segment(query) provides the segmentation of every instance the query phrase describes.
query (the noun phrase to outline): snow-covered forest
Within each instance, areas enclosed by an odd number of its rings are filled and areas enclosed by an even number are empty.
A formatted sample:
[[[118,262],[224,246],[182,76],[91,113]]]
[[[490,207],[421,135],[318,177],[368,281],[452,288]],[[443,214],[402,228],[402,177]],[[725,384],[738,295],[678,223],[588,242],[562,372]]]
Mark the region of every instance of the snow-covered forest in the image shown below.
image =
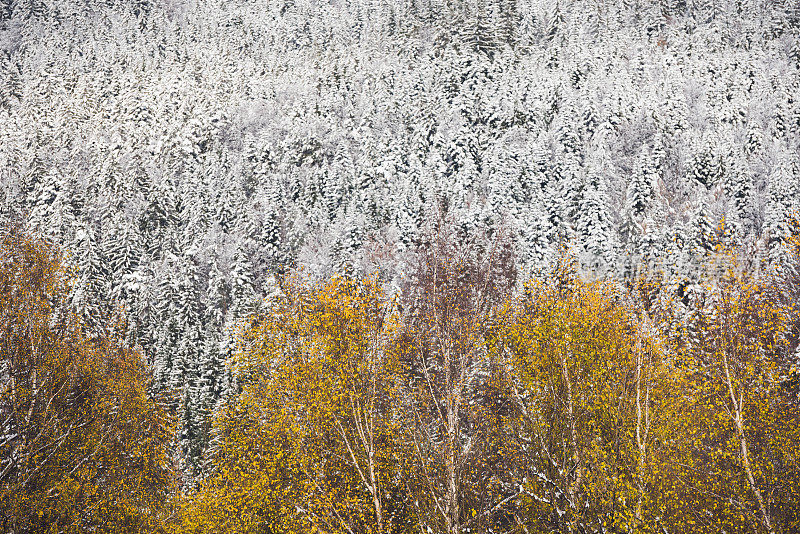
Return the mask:
[[[298,285],[325,284],[338,275],[375,280],[385,293],[402,300],[414,290],[421,257],[444,226],[452,243],[467,243],[477,259],[500,247],[514,275],[508,294],[523,295],[526,280],[555,281],[567,257],[575,259],[575,277],[629,288],[657,272],[657,301],[670,303],[665,337],[679,339],[702,307],[708,312],[707,288],[727,267],[756,277],[794,265],[800,190],[800,2],[788,0],[259,0],[0,0],[0,220],[61,250],[74,280],[65,295],[91,339],[108,336],[108,318],[119,314],[124,345],[143,355],[150,378],[149,393],[164,398],[176,421],[169,453],[178,465],[180,486],[188,492],[213,471],[214,419],[245,387],[233,361],[243,353],[247,333]]]

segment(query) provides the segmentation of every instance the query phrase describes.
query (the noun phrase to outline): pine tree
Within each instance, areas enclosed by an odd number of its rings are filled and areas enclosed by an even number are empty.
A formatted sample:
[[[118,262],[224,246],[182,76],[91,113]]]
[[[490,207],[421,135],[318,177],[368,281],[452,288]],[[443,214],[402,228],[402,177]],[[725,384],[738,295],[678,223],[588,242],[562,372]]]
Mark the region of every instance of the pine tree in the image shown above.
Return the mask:
[[[717,184],[723,175],[722,161],[719,155],[708,140],[694,153],[688,167],[688,173],[689,177],[705,187],[710,188]]]
[[[732,205],[732,212],[734,224],[752,225],[754,221],[752,207],[754,186],[752,173],[743,154],[733,154],[727,160],[724,187],[725,193],[727,197]]]
[[[417,245],[419,233],[422,229],[424,211],[423,202],[421,198],[416,176],[413,176],[405,182],[404,186],[398,196],[399,205],[396,211],[396,223],[399,233],[399,244],[402,249],[410,249]]]
[[[78,280],[72,295],[73,306],[81,311],[85,323],[96,332],[102,331],[103,326],[100,321],[108,311],[108,299],[110,291],[108,276],[107,265],[100,246],[95,237],[94,230],[88,226],[80,225],[77,230],[71,247],[75,255],[75,263],[78,269]]]
[[[254,270],[247,251],[243,243],[240,243],[236,250],[231,267],[231,313],[234,318],[245,317],[257,308],[257,296],[254,281]]]
[[[48,171],[36,185],[33,192],[34,202],[29,217],[29,224],[39,232],[57,240],[64,238],[68,235],[68,230],[72,225],[70,218],[69,204],[73,192],[68,189],[66,178],[55,168]]]
[[[560,34],[560,30],[565,26],[565,20],[562,14],[559,1],[556,1],[552,11],[549,15],[546,33],[547,38],[552,41]]]
[[[202,429],[203,425],[199,411],[199,400],[195,388],[185,388],[181,396],[180,405],[179,429],[176,437],[178,445],[177,455],[179,469],[183,476],[184,488],[189,489],[193,484],[194,480],[199,474],[201,463],[204,442]]]
[[[471,51],[484,54],[491,59],[494,55],[496,46],[495,41],[495,32],[498,30],[502,31],[508,29],[503,25],[491,25],[488,9],[484,0],[473,0],[467,13],[466,19],[463,23],[461,30],[463,39]],[[504,37],[509,38],[505,34]]]
[[[767,187],[768,196],[764,214],[764,232],[767,239],[767,253],[769,261],[775,264],[782,263],[787,253],[786,241],[795,229],[791,226],[797,216],[798,207],[797,166],[789,157],[784,154],[779,159],[770,177]]]
[[[517,42],[517,28],[519,27],[521,19],[517,0],[498,0],[491,3],[492,25],[495,29],[495,34],[499,43],[514,46]]]
[[[541,201],[533,202],[525,207],[519,219],[519,251],[518,255],[522,268],[527,270],[531,274],[542,275],[552,265],[555,258],[559,243],[557,239],[546,209],[546,202],[543,197]]]
[[[706,265],[707,258],[715,251],[717,245],[716,226],[716,220],[710,210],[706,199],[702,196],[690,212],[685,234],[684,252],[687,256],[683,268],[691,280],[698,281],[702,270]]]
[[[218,260],[212,260],[211,267],[208,277],[207,290],[204,306],[205,312],[204,322],[212,332],[220,332],[227,315],[232,302],[231,289],[226,276],[220,269],[218,265]]]
[[[486,207],[488,211],[487,223],[492,227],[499,226],[505,220],[512,219],[517,216],[517,209],[513,191],[517,181],[514,171],[509,163],[508,158],[503,158],[501,154],[500,161],[491,159],[487,162],[489,169],[486,185],[487,191],[487,200]]]
[[[107,260],[110,272],[116,284],[122,277],[131,273],[138,268],[142,259],[143,251],[139,241],[140,237],[136,228],[128,224],[120,218],[116,218],[111,221],[110,226],[107,230],[103,245],[104,256]]]
[[[658,172],[657,163],[652,155],[644,148],[639,155],[638,161],[630,180],[626,193],[626,210],[630,213],[632,217],[639,218],[643,217],[652,205],[654,198],[654,186],[658,176]]]
[[[608,212],[605,185],[602,176],[598,174],[596,170],[590,170],[582,187],[580,202],[575,221],[575,229],[587,257],[583,260],[584,264],[594,269],[606,268],[614,264],[615,245],[612,232],[612,227]]]

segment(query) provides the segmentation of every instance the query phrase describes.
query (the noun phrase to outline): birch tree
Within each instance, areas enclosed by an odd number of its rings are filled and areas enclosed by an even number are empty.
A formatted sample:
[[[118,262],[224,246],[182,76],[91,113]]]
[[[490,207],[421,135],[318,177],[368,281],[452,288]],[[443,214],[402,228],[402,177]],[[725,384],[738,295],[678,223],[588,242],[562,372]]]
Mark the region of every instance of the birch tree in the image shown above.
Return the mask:
[[[513,278],[508,252],[497,239],[483,255],[475,244],[457,245],[456,236],[449,235],[444,227],[421,252],[414,278],[404,297],[404,331],[399,343],[410,369],[403,405],[405,439],[408,450],[409,494],[416,508],[421,528],[429,528],[449,534],[459,534],[496,505],[497,497],[488,501],[469,489],[476,487],[470,477],[469,464],[478,461],[479,441],[483,438],[476,430],[480,425],[480,410],[471,400],[485,378],[483,373],[489,362],[485,343],[487,330],[492,321],[493,309],[509,291]],[[479,495],[484,488],[477,484]]]
[[[104,333],[87,337],[87,326],[67,304],[71,274],[57,253],[13,227],[0,235],[0,400],[0,526],[6,532],[83,532],[100,529],[106,532],[161,531],[164,526],[166,498],[173,489],[173,474],[166,454],[172,425],[164,407],[147,394],[148,381],[142,356],[123,345],[124,321],[99,317]]]

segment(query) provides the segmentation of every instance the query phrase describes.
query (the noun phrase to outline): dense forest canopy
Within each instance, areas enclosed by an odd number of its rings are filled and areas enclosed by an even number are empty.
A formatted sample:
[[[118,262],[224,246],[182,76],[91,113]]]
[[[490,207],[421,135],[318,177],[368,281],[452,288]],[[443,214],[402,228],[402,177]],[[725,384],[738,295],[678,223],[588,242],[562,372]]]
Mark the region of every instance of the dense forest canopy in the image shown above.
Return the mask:
[[[776,415],[778,376],[789,377],[796,347],[791,306],[800,202],[800,6],[793,0],[633,0],[621,2],[552,0],[253,0],[0,0],[0,224],[5,235],[63,252],[70,282],[58,293],[86,341],[109,339],[144,359],[149,375],[141,386],[177,420],[169,450],[182,491],[216,492],[214,451],[234,446],[223,441],[239,398],[262,402],[236,363],[252,349],[246,341],[298,292],[318,298],[341,289],[330,280],[371,281],[374,300],[398,302],[397,330],[380,334],[423,339],[430,314],[441,305],[426,301],[421,266],[438,245],[473,265],[493,264],[473,282],[500,279],[488,303],[475,304],[480,324],[464,325],[477,347],[466,374],[487,373],[496,307],[546,289],[567,271],[570,283],[590,285],[592,299],[629,300],[612,318],[640,314],[664,345],[656,371],[671,381],[677,360],[688,365],[709,324],[717,322],[725,283],[754,289],[758,306],[780,306],[787,324],[764,317],[760,328],[781,339],[768,349],[781,363],[757,368],[742,391],[772,392],[762,400]],[[490,527],[489,497],[512,496],[472,480],[486,492],[480,504],[432,490],[414,504],[387,495],[385,531],[394,512],[421,528],[514,529],[513,521]],[[786,520],[783,489],[752,491],[770,477],[756,468],[740,480],[747,495],[730,496],[722,509],[696,496],[695,509],[733,516],[727,505],[744,512],[733,532]],[[398,478],[421,483],[446,455],[440,450],[411,466],[392,464],[381,482],[362,480],[378,515],[380,486]],[[608,513],[609,496],[582,494],[579,486],[598,474],[586,468],[577,481],[560,480],[558,512],[584,503],[598,517]],[[503,445],[509,455],[566,417],[555,404],[533,427],[508,431],[509,415],[495,416],[497,426],[522,441]],[[544,377],[530,346],[525,353],[504,353],[502,369],[533,366],[506,381],[535,388]],[[607,342],[620,348],[620,371],[637,360],[629,345],[651,337],[619,327]],[[650,510],[641,473],[630,476],[626,501],[637,522]],[[707,410],[732,416],[731,434],[713,443],[747,437],[749,416],[723,403]],[[581,323],[594,312],[559,296],[556,316]],[[572,516],[540,528],[602,529],[584,516]],[[401,428],[436,427],[460,435],[461,423],[420,419]],[[434,390],[429,399],[407,394],[392,408],[436,405]],[[429,446],[439,438],[426,433],[398,437],[391,448],[425,438]],[[672,445],[675,459],[699,450],[688,441]],[[281,487],[290,503],[309,496],[296,486]],[[577,440],[571,445],[576,466],[590,458]],[[612,416],[620,436],[629,431],[627,413]],[[674,472],[662,480],[694,485],[698,480]],[[391,374],[415,368],[409,351]],[[790,417],[782,412],[764,425],[789,425]],[[746,334],[742,343],[766,343],[764,336]],[[267,390],[276,387],[271,378],[255,374]],[[508,478],[503,484],[521,484],[509,465]],[[614,528],[636,529],[629,516]],[[468,527],[456,516],[477,514]],[[306,372],[278,366],[277,373]]]

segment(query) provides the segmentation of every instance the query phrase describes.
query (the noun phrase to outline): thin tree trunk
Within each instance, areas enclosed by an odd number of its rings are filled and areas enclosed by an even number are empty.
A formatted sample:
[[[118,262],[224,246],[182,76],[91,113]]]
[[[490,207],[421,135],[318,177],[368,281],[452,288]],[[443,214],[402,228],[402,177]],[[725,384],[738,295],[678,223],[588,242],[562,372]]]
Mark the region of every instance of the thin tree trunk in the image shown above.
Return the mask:
[[[446,368],[447,420],[447,456],[446,460],[447,478],[446,498],[445,502],[446,508],[446,520],[448,534],[459,534],[459,510],[456,466],[458,430],[458,403],[456,387],[454,379],[451,360],[452,356],[451,351],[447,348],[444,360]]]
[[[378,532],[382,534],[385,530],[383,520],[383,516],[382,505],[380,496],[378,483],[376,479],[374,467],[374,456],[372,452],[370,452],[369,461],[369,471],[371,483],[371,487],[370,489],[372,494],[378,527]]]
[[[640,525],[643,520],[643,516],[642,512],[644,492],[644,473],[646,461],[646,447],[649,431],[649,407],[650,385],[649,372],[645,382],[644,405],[644,411],[642,408],[642,372],[643,360],[641,346],[641,339],[638,340],[636,367],[636,405],[637,415],[636,438],[639,454],[637,476],[638,490],[638,494],[636,510],[636,518]]]
[[[567,367],[568,349],[567,354],[562,353],[562,373],[565,383],[567,399],[567,410],[568,422],[570,429],[575,476],[574,480],[568,487],[571,504],[575,509],[578,506],[576,498],[581,485],[583,473],[581,463],[578,445],[578,438],[574,410],[574,403],[571,380]]]
[[[765,508],[762,495],[755,482],[752,471],[746,437],[744,432],[743,419],[743,392],[741,392],[738,400],[737,400],[731,375],[727,355],[723,353],[723,364],[726,382],[732,403],[732,413],[740,445],[741,454],[743,467],[751,490],[755,496],[758,505],[762,523],[768,532],[774,532],[771,523],[770,518]]]

